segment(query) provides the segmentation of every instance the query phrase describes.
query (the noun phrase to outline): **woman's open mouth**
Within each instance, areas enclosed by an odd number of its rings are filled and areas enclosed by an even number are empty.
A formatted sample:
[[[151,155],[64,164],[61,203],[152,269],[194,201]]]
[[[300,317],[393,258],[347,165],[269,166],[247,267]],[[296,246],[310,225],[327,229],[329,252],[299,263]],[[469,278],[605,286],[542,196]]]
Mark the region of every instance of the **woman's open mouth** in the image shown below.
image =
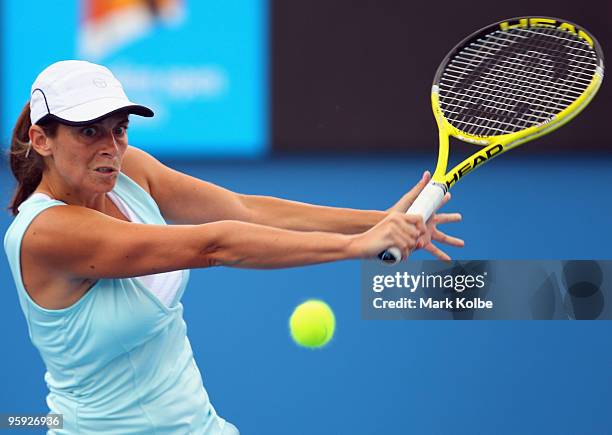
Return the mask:
[[[112,174],[116,172],[117,172],[115,168],[111,167],[99,167],[94,170],[99,173],[109,175],[107,174]]]

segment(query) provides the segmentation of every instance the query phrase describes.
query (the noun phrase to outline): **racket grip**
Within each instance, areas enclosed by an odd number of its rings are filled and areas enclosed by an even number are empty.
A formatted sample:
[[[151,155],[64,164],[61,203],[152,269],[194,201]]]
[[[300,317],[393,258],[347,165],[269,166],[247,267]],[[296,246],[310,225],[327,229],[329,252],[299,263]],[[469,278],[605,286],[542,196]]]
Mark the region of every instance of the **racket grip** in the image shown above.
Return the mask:
[[[407,214],[421,215],[424,222],[427,222],[430,217],[439,206],[443,199],[447,191],[446,185],[431,181],[421,192],[414,202],[412,204],[406,213]]]
[[[406,214],[412,214],[422,216],[424,223],[428,220],[441,203],[447,191],[446,185],[432,181],[431,181],[422,191],[407,211]],[[401,259],[401,251],[396,247],[392,247],[378,254],[378,258],[383,262],[390,265],[397,264]]]

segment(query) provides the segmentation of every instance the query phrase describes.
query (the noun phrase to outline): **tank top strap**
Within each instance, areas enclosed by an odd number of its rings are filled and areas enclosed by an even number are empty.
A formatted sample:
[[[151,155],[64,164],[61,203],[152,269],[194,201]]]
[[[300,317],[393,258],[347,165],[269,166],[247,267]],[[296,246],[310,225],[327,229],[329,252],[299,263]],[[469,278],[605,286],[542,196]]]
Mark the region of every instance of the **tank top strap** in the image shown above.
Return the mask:
[[[119,196],[124,202],[128,204],[132,210],[140,219],[143,223],[152,224],[157,224],[162,225],[166,223],[154,199],[139,185],[126,175],[120,172],[113,192]]]

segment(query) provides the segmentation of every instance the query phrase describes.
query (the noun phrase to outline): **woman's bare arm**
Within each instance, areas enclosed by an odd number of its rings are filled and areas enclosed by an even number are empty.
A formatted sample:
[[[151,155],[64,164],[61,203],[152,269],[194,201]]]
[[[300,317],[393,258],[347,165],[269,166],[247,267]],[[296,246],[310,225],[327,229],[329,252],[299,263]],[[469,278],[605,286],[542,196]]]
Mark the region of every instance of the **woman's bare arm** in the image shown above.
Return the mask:
[[[412,216],[395,213],[368,232],[355,236],[330,233],[293,231],[235,221],[222,221],[199,225],[149,225],[124,222],[87,208],[76,206],[59,206],[49,208],[36,217],[25,234],[21,252],[45,267],[69,278],[123,278],[175,270],[223,265],[248,268],[280,268],[353,258],[373,256],[384,248],[397,244],[406,253],[415,246],[417,239],[425,230],[422,220]]]

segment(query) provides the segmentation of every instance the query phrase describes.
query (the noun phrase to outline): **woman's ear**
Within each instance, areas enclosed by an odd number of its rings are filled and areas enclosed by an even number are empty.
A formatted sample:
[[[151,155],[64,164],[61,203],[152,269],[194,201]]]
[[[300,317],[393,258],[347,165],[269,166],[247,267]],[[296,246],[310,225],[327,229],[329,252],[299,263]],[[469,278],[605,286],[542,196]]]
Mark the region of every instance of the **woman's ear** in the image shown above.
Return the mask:
[[[31,146],[36,152],[42,156],[48,156],[52,154],[52,150],[47,136],[44,131],[43,128],[37,125],[32,125],[29,131],[29,135]]]

